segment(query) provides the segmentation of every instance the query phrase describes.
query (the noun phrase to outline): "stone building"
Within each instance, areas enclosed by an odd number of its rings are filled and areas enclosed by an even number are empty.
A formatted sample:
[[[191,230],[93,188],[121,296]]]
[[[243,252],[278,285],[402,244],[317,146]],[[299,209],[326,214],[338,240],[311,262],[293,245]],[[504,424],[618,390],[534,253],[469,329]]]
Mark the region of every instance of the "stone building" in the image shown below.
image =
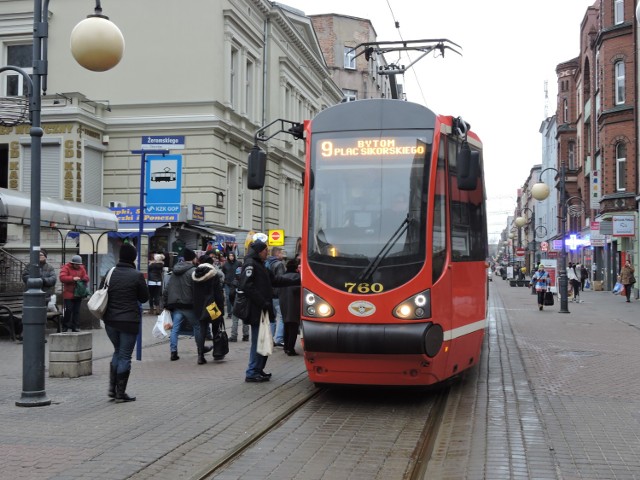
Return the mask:
[[[42,119],[44,130],[42,195],[98,206],[111,206],[123,221],[106,258],[114,258],[114,248],[123,236],[137,232],[141,190],[141,154],[137,154],[146,140],[171,142],[170,156],[180,158],[181,172],[180,210],[176,216],[156,214],[144,224],[149,240],[148,250],[175,251],[175,245],[206,249],[206,242],[217,235],[234,237],[242,247],[248,230],[284,229],[286,236],[295,240],[301,233],[302,192],[301,175],[304,168],[304,142],[280,133],[263,146],[268,153],[267,180],[263,191],[247,190],[247,158],[258,129],[279,118],[300,122],[341,101],[344,93],[331,78],[310,19],[300,12],[266,0],[235,0],[174,2],[161,0],[152,5],[163,15],[151,15],[147,2],[103,2],[104,13],[121,29],[127,46],[122,61],[112,70],[100,73],[85,70],[75,62],[69,50],[69,33],[91,10],[86,0],[66,0],[49,3],[47,92],[43,98]],[[29,0],[0,1],[0,62],[30,69],[33,28],[33,3]],[[28,124],[0,130],[0,187],[28,192],[29,158]],[[26,257],[29,242],[28,229],[18,231],[3,246]],[[23,93],[20,79],[1,75],[0,84],[4,95]],[[54,251],[61,249],[57,234],[43,233],[43,245]]]

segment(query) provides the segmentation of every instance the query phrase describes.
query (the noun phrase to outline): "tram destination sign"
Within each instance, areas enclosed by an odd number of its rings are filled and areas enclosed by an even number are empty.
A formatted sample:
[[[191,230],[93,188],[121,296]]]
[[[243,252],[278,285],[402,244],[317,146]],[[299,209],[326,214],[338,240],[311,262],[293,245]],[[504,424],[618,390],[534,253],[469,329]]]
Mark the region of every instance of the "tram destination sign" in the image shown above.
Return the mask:
[[[388,138],[354,138],[334,140],[325,140],[319,142],[319,153],[324,158],[358,157],[381,156],[394,157],[392,156],[424,155],[427,147],[426,143],[414,137],[390,137]]]

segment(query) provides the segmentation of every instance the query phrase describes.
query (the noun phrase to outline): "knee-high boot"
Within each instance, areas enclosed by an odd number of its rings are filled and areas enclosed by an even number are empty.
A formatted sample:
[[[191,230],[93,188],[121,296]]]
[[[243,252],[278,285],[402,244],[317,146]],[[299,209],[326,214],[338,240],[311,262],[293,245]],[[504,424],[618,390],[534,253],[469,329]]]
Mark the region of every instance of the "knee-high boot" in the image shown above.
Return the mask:
[[[126,392],[126,389],[130,373],[130,371],[119,373],[116,374],[116,393],[115,402],[120,403],[134,401],[136,400],[136,397],[129,396]]]
[[[112,364],[110,364],[110,369],[109,384],[108,395],[111,399],[116,397],[116,373],[117,367]]]

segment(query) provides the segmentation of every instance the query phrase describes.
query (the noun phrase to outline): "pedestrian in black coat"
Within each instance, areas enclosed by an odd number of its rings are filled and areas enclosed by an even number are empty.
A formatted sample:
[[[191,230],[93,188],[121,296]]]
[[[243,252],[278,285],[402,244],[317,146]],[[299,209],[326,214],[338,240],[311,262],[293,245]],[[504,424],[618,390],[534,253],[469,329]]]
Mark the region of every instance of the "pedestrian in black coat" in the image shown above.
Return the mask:
[[[207,331],[211,322],[212,324],[212,332],[217,332],[224,317],[224,293],[217,268],[212,263],[202,263],[192,272],[193,286],[193,311],[200,324],[201,333]],[[197,362],[200,365],[207,363],[204,355],[207,352],[204,345],[205,341],[205,335],[200,335],[197,340],[198,359]],[[214,302],[220,315],[213,321],[207,307]],[[202,261],[208,262],[212,262],[212,258],[207,258]]]
[[[266,365],[267,357],[257,353],[257,342],[261,313],[264,311],[268,312],[271,323],[275,321],[275,315],[272,304],[273,286],[282,287],[300,284],[300,277],[294,280],[276,276],[266,268],[264,262],[267,256],[267,245],[258,239],[252,243],[245,260],[240,276],[238,290],[243,292],[250,301],[250,309],[248,317],[242,320],[251,325],[251,345],[249,362],[246,372],[245,382],[262,382],[270,380],[270,374],[265,373],[264,369]]]
[[[143,274],[136,269],[137,250],[132,244],[123,244],[120,249],[119,260],[110,278],[108,289],[108,299],[107,308],[103,317],[106,332],[114,348],[110,369],[109,397],[115,398],[116,403],[133,401],[137,398],[125,394],[131,368],[132,353],[140,330],[141,318],[141,304],[149,300],[149,291]],[[101,284],[101,289],[104,284],[104,279]]]
[[[301,287],[297,285],[278,289],[279,301],[284,324],[284,351],[287,355],[292,356],[298,355],[294,348],[296,343],[299,329],[301,312]],[[286,264],[286,271],[283,277],[291,280],[300,279],[298,259],[291,259]]]

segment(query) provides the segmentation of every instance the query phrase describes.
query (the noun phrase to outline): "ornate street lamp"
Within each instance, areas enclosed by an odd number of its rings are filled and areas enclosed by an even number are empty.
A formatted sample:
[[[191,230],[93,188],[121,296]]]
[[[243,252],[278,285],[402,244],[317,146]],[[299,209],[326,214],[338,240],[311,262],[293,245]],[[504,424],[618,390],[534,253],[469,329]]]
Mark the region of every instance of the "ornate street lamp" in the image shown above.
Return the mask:
[[[28,88],[31,145],[30,248],[29,278],[24,296],[23,325],[23,389],[21,399],[15,402],[17,406],[28,407],[50,405],[51,401],[46,394],[44,386],[44,365],[46,313],[45,294],[42,289],[43,284],[39,268],[41,213],[41,151],[43,131],[41,127],[41,94],[46,91],[49,0],[34,0],[33,59],[33,73],[31,77],[18,67],[3,67],[0,71],[13,70],[21,74]],[[96,0],[95,13],[84,20],[74,29],[71,39],[71,49],[75,58],[82,66],[95,71],[105,71],[116,65],[122,57],[124,49],[124,40],[118,28],[103,15],[100,0]]]
[[[567,207],[565,200],[566,193],[565,182],[565,170],[564,163],[561,162],[560,171],[552,167],[546,168],[540,172],[538,183],[534,184],[531,189],[532,196],[537,200],[542,201],[549,197],[550,187],[542,181],[542,174],[548,170],[552,170],[559,174],[559,192],[562,209],[561,218],[561,236],[562,246],[558,271],[559,290],[560,300],[560,313],[570,313],[568,309],[568,280],[566,272],[566,247],[565,243],[566,229]]]

